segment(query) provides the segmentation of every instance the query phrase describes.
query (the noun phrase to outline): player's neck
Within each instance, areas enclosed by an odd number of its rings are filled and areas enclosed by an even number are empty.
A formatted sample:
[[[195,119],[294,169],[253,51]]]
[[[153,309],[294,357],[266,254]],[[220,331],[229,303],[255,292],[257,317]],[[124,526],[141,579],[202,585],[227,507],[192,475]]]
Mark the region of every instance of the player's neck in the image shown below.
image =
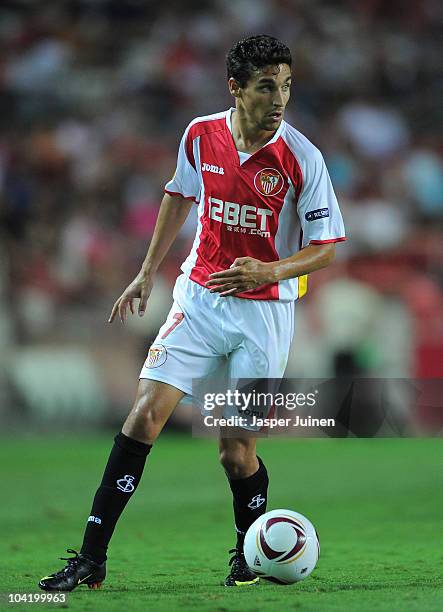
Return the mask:
[[[259,130],[255,124],[251,123],[248,118],[242,110],[237,108],[231,115],[232,134],[237,150],[246,153],[253,153],[259,149],[272,139],[276,131]]]

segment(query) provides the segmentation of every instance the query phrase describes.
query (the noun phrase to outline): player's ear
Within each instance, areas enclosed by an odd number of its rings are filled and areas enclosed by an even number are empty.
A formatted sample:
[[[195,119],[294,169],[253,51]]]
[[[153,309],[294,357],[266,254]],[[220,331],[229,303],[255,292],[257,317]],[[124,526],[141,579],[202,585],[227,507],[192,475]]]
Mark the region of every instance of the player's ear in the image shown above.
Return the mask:
[[[231,76],[228,80],[228,85],[230,93],[235,97],[240,97],[240,90],[241,90],[240,86],[236,80],[232,77]]]

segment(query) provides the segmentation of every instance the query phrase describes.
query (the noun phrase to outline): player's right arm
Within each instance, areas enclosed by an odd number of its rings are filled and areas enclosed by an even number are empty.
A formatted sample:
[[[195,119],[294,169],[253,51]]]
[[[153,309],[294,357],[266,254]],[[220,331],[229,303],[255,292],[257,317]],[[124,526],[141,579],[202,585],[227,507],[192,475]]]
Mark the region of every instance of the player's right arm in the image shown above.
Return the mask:
[[[146,257],[138,274],[114,304],[108,322],[112,323],[118,313],[123,324],[126,319],[128,305],[132,314],[134,314],[134,300],[139,298],[138,312],[141,317],[145,313],[147,302],[152,289],[154,275],[169,250],[179,231],[187,217],[192,206],[193,202],[179,194],[172,195],[166,192],[162,201],[153,235]]]
[[[176,237],[188,215],[193,203],[199,201],[200,185],[194,157],[194,144],[190,130],[192,122],[185,131],[180,143],[175,174],[165,187],[165,193],[160,208],[155,228],[148,252],[139,273],[114,304],[109,319],[110,324],[118,313],[122,323],[126,320],[128,305],[132,314],[134,314],[134,299],[139,299],[138,312],[140,316],[144,314],[149,296],[152,289],[154,275]]]

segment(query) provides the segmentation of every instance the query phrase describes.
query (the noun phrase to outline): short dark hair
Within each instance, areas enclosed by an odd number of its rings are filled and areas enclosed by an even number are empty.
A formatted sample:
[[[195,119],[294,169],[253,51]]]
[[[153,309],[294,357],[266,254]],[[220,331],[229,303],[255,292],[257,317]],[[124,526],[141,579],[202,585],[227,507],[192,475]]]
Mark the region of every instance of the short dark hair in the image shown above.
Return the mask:
[[[290,50],[287,46],[277,39],[271,36],[265,35],[258,35],[245,38],[235,43],[226,56],[227,74],[228,79],[233,77],[241,87],[245,87],[252,75],[255,71],[269,65],[285,64],[292,65],[292,59]]]

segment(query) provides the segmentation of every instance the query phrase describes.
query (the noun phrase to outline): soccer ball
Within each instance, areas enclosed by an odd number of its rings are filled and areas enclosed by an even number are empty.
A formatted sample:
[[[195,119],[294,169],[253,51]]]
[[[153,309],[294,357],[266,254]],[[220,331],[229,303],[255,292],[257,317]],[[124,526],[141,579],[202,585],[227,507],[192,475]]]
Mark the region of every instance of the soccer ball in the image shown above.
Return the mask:
[[[280,584],[291,584],[302,580],[309,576],[315,567],[320,556],[320,547],[317,533],[311,522],[303,515],[288,509],[277,509],[266,513],[258,518],[250,527],[246,533],[244,545],[244,553],[246,561],[251,570],[259,576]]]

